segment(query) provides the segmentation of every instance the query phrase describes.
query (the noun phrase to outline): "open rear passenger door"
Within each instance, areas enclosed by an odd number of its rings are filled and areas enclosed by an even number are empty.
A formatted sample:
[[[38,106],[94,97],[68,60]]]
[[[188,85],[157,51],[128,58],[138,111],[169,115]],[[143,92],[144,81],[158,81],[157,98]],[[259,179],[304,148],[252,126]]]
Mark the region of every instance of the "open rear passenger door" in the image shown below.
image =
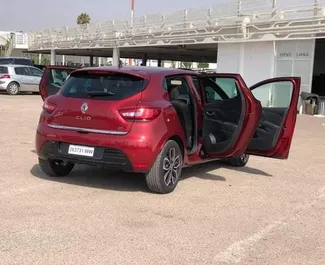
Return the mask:
[[[205,156],[216,158],[222,158],[240,155],[244,153],[257,127],[261,112],[261,106],[247,87],[242,77],[238,74],[202,74],[199,79],[200,86],[195,86],[200,88],[200,92],[203,104],[203,112],[202,137],[203,139],[202,150]]]
[[[265,80],[254,85],[250,88],[255,98],[261,102],[262,108],[262,113],[257,130],[250,142],[246,151],[247,154],[283,159],[287,159],[289,154],[292,139],[296,123],[297,109],[301,81],[300,77],[281,77]]]
[[[39,85],[39,91],[43,101],[49,96],[56,94],[60,89],[60,87],[71,72],[75,70],[80,68],[80,67],[58,66],[49,66],[44,69],[44,72]]]

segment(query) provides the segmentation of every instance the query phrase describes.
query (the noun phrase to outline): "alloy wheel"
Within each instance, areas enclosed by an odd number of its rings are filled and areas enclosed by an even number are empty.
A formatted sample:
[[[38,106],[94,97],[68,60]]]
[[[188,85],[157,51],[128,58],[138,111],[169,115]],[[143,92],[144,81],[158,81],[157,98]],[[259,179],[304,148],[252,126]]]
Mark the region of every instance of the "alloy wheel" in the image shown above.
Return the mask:
[[[181,166],[181,158],[175,148],[170,148],[163,161],[163,165],[164,175],[163,179],[166,186],[171,186],[175,184],[178,180],[180,174]]]
[[[13,83],[14,84],[10,84],[9,89],[10,94],[14,95],[18,93],[19,92],[19,88],[17,84]]]
[[[249,157],[249,155],[248,154],[244,154],[240,156],[240,160],[244,163],[246,163],[248,161]]]

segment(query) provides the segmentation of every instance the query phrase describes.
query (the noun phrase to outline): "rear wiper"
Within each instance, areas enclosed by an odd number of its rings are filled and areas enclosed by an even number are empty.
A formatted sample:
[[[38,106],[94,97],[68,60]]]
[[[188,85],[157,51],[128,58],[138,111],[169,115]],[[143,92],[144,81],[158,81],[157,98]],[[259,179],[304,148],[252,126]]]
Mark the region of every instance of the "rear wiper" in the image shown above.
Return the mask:
[[[112,92],[96,91],[92,91],[94,92],[87,92],[87,95],[90,97],[100,97],[109,96],[113,96],[116,94]]]

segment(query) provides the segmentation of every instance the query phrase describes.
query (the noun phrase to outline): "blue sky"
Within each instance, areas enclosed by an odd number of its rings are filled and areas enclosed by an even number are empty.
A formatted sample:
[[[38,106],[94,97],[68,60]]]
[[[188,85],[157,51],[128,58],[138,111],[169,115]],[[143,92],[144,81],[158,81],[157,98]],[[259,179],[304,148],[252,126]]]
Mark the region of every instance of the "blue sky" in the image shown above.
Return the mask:
[[[93,22],[100,22],[117,19],[128,19],[130,16],[130,0],[52,0],[0,0],[0,6],[5,7],[0,9],[0,30],[21,30],[26,32],[36,30],[64,26],[72,26],[76,25],[76,17],[82,12],[87,12],[90,16]],[[218,3],[219,0],[135,0],[135,15],[139,16],[151,13],[163,12],[189,8],[192,7],[208,7]]]

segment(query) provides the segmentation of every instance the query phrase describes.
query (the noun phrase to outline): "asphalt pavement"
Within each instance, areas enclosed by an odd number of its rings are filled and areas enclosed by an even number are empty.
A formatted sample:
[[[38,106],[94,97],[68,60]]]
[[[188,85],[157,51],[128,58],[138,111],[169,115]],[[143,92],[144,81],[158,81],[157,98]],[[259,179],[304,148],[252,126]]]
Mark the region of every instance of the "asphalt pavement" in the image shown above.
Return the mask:
[[[14,96],[0,95],[0,141],[2,153],[0,163],[0,265],[69,264],[201,264],[221,264],[320,265],[325,263],[325,119],[299,115],[289,160],[280,160],[257,157],[251,157],[247,167],[238,169],[226,167],[217,161],[184,170],[183,177],[175,191],[167,195],[157,195],[149,192],[142,177],[137,175],[108,172],[103,169],[79,166],[66,178],[53,179],[44,175],[38,166],[34,146],[34,138],[42,102],[39,95],[24,95]]]

